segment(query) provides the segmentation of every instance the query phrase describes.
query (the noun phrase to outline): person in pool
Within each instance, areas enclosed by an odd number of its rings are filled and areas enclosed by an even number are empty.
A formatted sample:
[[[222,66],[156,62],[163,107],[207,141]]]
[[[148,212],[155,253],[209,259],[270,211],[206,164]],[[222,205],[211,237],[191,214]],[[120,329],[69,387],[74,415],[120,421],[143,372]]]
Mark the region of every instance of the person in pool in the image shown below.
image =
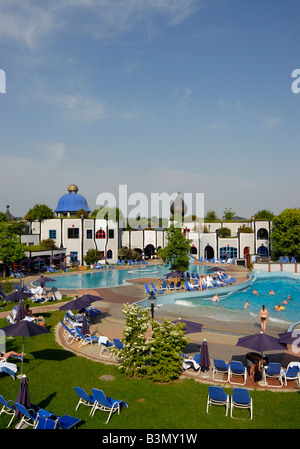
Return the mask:
[[[252,293],[256,295],[258,295],[258,293],[256,289],[254,289]]]
[[[264,332],[265,332],[266,328],[266,324],[268,317],[269,319],[269,314],[267,308],[266,310],[265,305],[263,305],[261,310],[260,310],[258,319],[261,321],[261,331]]]
[[[249,300],[247,300],[244,305],[244,309],[248,309],[247,308],[249,305]]]

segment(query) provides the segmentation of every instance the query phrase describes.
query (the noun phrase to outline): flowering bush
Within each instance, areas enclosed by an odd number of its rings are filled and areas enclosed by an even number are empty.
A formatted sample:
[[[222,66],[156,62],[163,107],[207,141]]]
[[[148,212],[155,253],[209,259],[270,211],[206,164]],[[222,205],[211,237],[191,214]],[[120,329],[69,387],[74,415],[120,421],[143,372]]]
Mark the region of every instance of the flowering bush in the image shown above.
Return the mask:
[[[124,304],[123,311],[126,317],[126,325],[123,333],[124,337],[122,339],[123,347],[120,351],[114,348],[115,356],[120,362],[120,370],[130,377],[135,376],[139,377],[144,376],[154,381],[165,382],[178,378],[181,372],[182,360],[180,354],[188,342],[184,335],[183,324],[175,324],[166,320],[163,324],[159,323],[151,318],[150,309],[143,309],[136,305]],[[149,339],[146,338],[146,333],[152,326],[152,333]]]

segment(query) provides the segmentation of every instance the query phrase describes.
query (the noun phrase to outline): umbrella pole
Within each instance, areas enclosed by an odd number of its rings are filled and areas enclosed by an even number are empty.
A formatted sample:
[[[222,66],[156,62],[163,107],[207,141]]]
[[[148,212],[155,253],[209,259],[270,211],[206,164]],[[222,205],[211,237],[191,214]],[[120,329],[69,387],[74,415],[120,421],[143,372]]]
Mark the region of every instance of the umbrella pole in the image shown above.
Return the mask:
[[[23,373],[23,366],[24,350],[24,341],[25,337],[23,336],[22,352],[22,356],[21,367],[21,377]]]

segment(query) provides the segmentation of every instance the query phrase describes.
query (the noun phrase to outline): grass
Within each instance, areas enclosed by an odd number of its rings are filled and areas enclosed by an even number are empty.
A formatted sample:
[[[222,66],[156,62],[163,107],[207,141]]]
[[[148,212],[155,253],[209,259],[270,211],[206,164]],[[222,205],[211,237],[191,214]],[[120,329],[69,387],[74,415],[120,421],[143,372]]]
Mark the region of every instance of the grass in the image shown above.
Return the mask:
[[[208,384],[197,382],[193,379],[178,380],[168,384],[156,384],[143,379],[129,379],[120,373],[117,366],[96,362],[74,354],[58,345],[54,337],[54,328],[65,312],[56,311],[42,314],[51,333],[25,339],[25,352],[24,371],[27,376],[31,402],[58,415],[67,414],[82,419],[80,429],[190,429],[299,429],[299,420],[297,413],[300,398],[298,392],[249,391],[253,399],[254,417],[250,422],[248,410],[235,410],[233,415],[240,419],[225,418],[225,408],[218,406],[210,407],[209,414],[205,413],[208,390]],[[121,415],[114,415],[106,426],[107,413],[97,411],[93,418],[89,418],[90,408],[82,405],[75,411],[78,399],[73,386],[83,387],[90,395],[92,387],[102,389],[107,395],[127,402],[130,407],[122,409]],[[20,381],[5,374],[0,376],[0,393],[5,399],[15,400],[19,389]],[[15,337],[6,341],[6,350],[22,351],[22,337]],[[0,429],[6,428],[10,418],[6,415],[0,415]],[[114,375],[115,380],[109,381],[101,380],[99,376]],[[0,319],[0,327],[8,325],[5,319]],[[226,388],[226,392],[232,395],[232,388]],[[20,368],[20,362],[16,362]]]

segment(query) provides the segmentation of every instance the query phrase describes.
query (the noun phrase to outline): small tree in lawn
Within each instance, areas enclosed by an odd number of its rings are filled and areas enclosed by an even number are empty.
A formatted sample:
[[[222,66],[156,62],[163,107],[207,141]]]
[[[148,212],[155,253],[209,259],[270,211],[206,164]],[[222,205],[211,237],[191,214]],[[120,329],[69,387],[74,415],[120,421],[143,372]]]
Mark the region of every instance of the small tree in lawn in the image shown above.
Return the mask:
[[[186,238],[183,234],[180,228],[174,227],[172,224],[167,231],[167,244],[165,248],[158,250],[158,257],[162,259],[166,265],[170,265],[171,270],[178,271],[187,271],[189,268],[189,264],[190,264],[188,255],[192,241]]]
[[[182,360],[180,356],[188,341],[185,339],[183,330],[184,324],[167,321],[161,324],[151,318],[150,313],[150,309],[143,309],[135,304],[124,304],[123,311],[126,317],[126,324],[123,333],[124,337],[121,340],[123,344],[123,349],[112,348],[112,352],[120,363],[120,370],[125,373],[128,377],[146,377],[151,380],[162,382],[168,382],[179,377],[181,372]],[[151,336],[147,341],[146,334],[151,324],[152,332]]]
[[[184,332],[183,330],[184,324],[178,323],[173,323],[170,321],[165,320],[163,324],[162,324],[154,320],[152,322],[152,334],[149,340],[149,352],[147,358],[147,378],[153,381],[168,382],[177,378],[181,375],[182,359],[180,355],[184,347],[187,345],[188,341],[184,336]]]

